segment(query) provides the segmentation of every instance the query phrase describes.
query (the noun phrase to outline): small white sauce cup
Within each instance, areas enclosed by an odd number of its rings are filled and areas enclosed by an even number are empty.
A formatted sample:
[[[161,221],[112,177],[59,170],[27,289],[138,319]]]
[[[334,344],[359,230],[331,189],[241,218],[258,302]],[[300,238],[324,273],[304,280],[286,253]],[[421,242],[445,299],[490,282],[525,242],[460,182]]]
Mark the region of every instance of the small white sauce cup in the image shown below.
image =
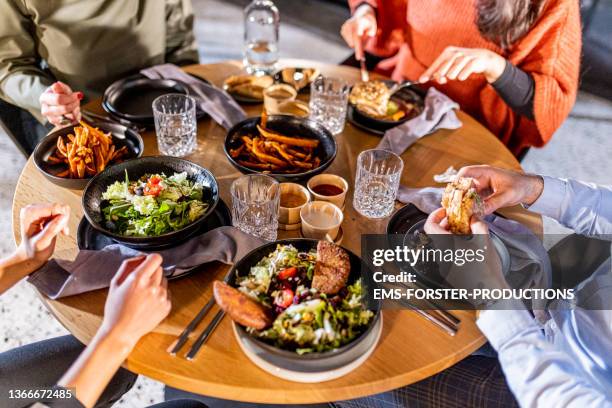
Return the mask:
[[[312,201],[301,208],[300,213],[302,235],[306,238],[311,238],[321,240],[330,239],[333,241],[337,238],[343,219],[343,214],[341,209],[337,206],[329,202],[321,201]]]
[[[283,195],[292,194],[298,195],[303,197],[304,201],[302,205],[295,207],[283,207],[281,203],[279,209],[279,223],[281,224],[288,225],[299,224],[301,220],[300,217],[300,210],[311,201],[311,196],[308,190],[304,187],[296,183],[290,183],[280,183],[280,202],[282,203],[283,199]]]
[[[275,114],[281,113],[280,106],[284,103],[295,100],[297,95],[297,91],[291,86],[286,84],[276,84],[268,87],[264,90],[263,95],[264,107],[267,113],[272,115]],[[280,93],[284,93],[284,95],[280,97]]]
[[[319,174],[309,179],[307,183],[307,188],[313,197],[313,201],[326,201],[335,204],[338,208],[344,209],[346,197],[349,187],[348,182],[342,177],[332,174]],[[319,185],[325,185],[323,184],[333,185],[341,189],[343,193],[331,196],[318,194],[314,192],[313,188]]]

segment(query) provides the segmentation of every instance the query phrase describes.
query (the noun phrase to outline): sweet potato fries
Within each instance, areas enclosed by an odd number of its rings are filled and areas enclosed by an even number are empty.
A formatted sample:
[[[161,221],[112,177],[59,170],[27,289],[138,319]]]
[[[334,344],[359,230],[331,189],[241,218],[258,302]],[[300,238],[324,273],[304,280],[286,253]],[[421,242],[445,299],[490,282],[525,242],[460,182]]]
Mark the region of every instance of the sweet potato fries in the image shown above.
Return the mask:
[[[240,164],[248,168],[264,172],[281,173],[298,173],[319,167],[321,159],[315,154],[320,140],[283,135],[266,128],[266,116],[264,112],[261,120],[261,124],[257,126],[257,134],[241,135],[241,144],[229,151],[230,156]]]
[[[72,178],[81,178],[90,177],[102,171],[107,167],[109,163],[119,163],[128,152],[126,145],[117,150],[110,133],[105,133],[81,121],[79,126],[74,127],[74,134],[68,134],[66,141],[63,136],[58,137],[55,151],[45,160],[52,164],[65,164],[67,168],[54,174],[59,177]]]

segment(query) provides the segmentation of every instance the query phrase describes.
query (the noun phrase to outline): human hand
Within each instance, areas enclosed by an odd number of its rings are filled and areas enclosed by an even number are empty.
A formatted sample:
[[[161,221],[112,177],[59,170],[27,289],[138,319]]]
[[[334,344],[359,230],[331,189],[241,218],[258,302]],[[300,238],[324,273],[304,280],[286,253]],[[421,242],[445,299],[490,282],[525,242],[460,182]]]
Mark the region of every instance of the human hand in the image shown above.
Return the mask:
[[[451,233],[449,230],[448,221],[446,217],[446,209],[442,207],[429,214],[429,215],[424,226],[424,231],[429,235],[441,234],[450,235]],[[488,228],[485,222],[473,215],[470,221],[470,227],[472,234],[479,234],[488,235]]]
[[[54,250],[57,236],[61,233],[68,235],[69,231],[68,224],[70,212],[70,208],[66,205],[62,205],[57,204],[39,204],[29,205],[21,209],[20,214],[21,243],[17,249],[17,253],[19,261],[27,261],[31,262],[31,269],[36,270],[46,262],[51,256]]]
[[[521,204],[531,205],[538,199],[542,192],[544,187],[543,179],[539,176],[525,174],[514,171],[498,168],[486,165],[481,165],[477,166],[468,166],[459,170],[458,177],[469,177],[474,179],[476,188],[478,192],[484,200],[484,208],[485,214],[490,214],[501,208]]]
[[[363,41],[365,37],[374,37],[377,32],[377,24],[375,11],[369,4],[361,4],[355,11],[352,17],[347,20],[341,27],[341,34],[349,47],[354,48],[355,52],[355,57],[358,61],[364,59]]]
[[[505,68],[506,60],[501,56],[492,51],[485,49],[465,48],[450,46],[445,49],[425,72],[420,77],[418,81],[422,83],[434,80],[440,84],[444,84],[450,80],[456,80],[463,81],[473,74],[483,74],[489,83],[495,82],[502,74]]]
[[[438,234],[452,234],[448,229],[448,222],[446,216],[446,209],[442,207],[430,213],[424,225],[424,229],[425,233],[429,235]]]
[[[145,257],[132,258],[124,261],[112,280],[105,308],[101,332],[111,335],[129,348],[133,347],[141,337],[153,330],[169,313],[171,309],[171,304],[167,287],[167,281],[161,268],[162,258],[159,254],[151,254]]]
[[[76,122],[81,121],[80,102],[83,98],[83,92],[73,92],[69,86],[59,81],[53,84],[42,93],[39,99],[41,106],[41,113],[50,123],[56,126],[61,125],[65,118]]]
[[[440,208],[430,214],[425,224],[424,228],[432,242],[432,246],[443,251],[451,250],[458,256],[462,254],[467,258],[467,253],[472,254],[470,257],[471,261],[460,264],[445,261],[438,264],[441,276],[454,288],[466,289],[473,294],[475,289],[502,289],[509,288],[501,267],[501,262],[494,245],[491,241],[487,224],[476,216],[472,216],[470,223],[470,228],[473,235],[469,239],[464,236],[452,235],[448,230],[448,225],[444,208]],[[473,299],[472,303],[477,306],[482,302],[478,299]]]

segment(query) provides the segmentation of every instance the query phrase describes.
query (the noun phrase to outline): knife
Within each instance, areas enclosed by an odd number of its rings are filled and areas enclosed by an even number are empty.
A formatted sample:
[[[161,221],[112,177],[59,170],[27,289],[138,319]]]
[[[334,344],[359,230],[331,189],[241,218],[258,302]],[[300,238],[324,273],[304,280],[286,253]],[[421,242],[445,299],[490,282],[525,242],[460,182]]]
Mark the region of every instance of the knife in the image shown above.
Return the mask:
[[[361,77],[362,82],[368,82],[369,80],[369,74],[366,65],[365,55],[360,61],[360,65]]]

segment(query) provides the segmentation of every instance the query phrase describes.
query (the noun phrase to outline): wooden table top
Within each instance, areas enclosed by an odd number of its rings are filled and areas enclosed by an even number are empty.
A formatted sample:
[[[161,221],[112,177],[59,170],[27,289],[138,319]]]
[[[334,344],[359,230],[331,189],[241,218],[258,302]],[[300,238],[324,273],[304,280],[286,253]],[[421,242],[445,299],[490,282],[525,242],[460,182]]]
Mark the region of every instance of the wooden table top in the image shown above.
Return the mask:
[[[153,332],[142,338],[125,363],[126,368],[180,389],[226,399],[265,403],[309,403],[349,399],[385,391],[410,384],[439,372],[464,358],[484,344],[485,340],[475,324],[473,312],[455,311],[462,321],[458,335],[451,337],[412,311],[385,310],[382,338],[372,356],[356,370],[337,380],[316,384],[294,383],[276,378],[259,369],[242,353],[233,334],[230,319],[226,317],[193,361],[171,356],[166,352],[177,336],[212,295],[212,281],[225,275],[228,265],[212,264],[205,271],[169,283],[173,306],[170,316]],[[420,140],[403,154],[404,166],[402,184],[413,187],[436,185],[431,177],[452,165],[456,168],[470,164],[489,164],[512,169],[521,169],[519,163],[497,138],[467,114],[457,112],[463,125],[460,129],[439,131]],[[82,215],[80,191],[64,189],[49,182],[38,172],[30,157],[20,176],[13,201],[13,228],[15,240],[19,241],[19,209],[29,203],[44,202],[63,202],[72,207],[70,223],[71,235],[58,240],[56,254],[58,258],[73,259],[77,254],[76,231]],[[342,175],[351,185],[345,212],[343,245],[356,253],[360,253],[360,233],[384,233],[387,220],[373,221],[360,216],[352,207],[352,187],[354,183],[356,157],[362,150],[375,147],[381,139],[359,130],[347,122],[344,132],[338,136],[338,155],[327,172]],[[42,297],[43,302],[66,328],[80,340],[86,343],[91,339],[101,322],[107,290],[100,290],[55,301]],[[230,165],[223,152],[224,130],[209,119],[198,123],[198,149],[187,158],[211,170],[218,179],[222,199],[230,205],[229,186],[240,173]],[[187,71],[220,85],[225,77],[242,71],[239,61],[186,67]],[[282,63],[287,66],[311,66],[319,68],[324,75],[342,77],[353,82],[359,79],[358,69],[297,60],[287,60]],[[504,210],[506,216],[523,222],[537,234],[542,232],[541,218],[520,208]],[[157,148],[154,132],[144,132],[145,155],[157,154]],[[215,314],[211,312],[192,335],[181,353],[187,351],[199,333]],[[261,105],[244,106],[248,114],[254,116],[260,113]],[[87,109],[101,112],[100,100],[88,104]],[[279,238],[296,236],[296,232],[279,232]]]

